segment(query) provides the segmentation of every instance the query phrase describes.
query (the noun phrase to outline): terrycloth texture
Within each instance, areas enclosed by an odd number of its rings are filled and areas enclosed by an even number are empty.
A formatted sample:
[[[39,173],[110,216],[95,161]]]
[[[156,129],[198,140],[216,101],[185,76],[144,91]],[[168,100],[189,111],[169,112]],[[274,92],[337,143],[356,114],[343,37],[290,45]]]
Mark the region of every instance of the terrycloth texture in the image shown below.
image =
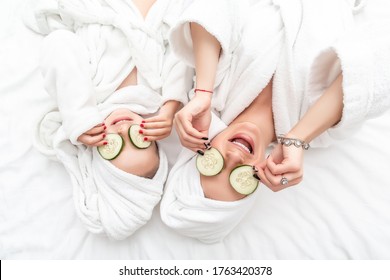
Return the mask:
[[[225,123],[229,123],[243,111],[255,98],[268,83],[274,73],[279,59],[283,34],[283,26],[277,7],[273,6],[270,0],[254,1],[216,0],[212,1],[202,0],[195,0],[185,11],[172,31],[169,38],[174,52],[190,66],[194,68],[194,56],[192,42],[190,35],[189,22],[196,22],[201,25],[220,41],[222,52],[218,66],[212,102],[212,107],[214,111]]]
[[[388,95],[389,82],[386,65],[390,65],[388,50],[390,46],[388,38],[388,25],[385,20],[389,18],[390,2],[382,0],[363,1],[359,0],[305,0],[215,1],[211,2],[199,0],[194,2],[185,12],[170,36],[171,43],[182,47],[175,47],[174,51],[189,64],[193,66],[192,44],[188,29],[189,22],[195,21],[202,25],[219,40],[223,49],[223,54],[220,59],[212,105],[215,110],[221,113],[221,118],[227,123],[243,109],[246,101],[251,102],[273,75],[273,108],[276,134],[285,134],[300,120],[311,105],[323,92],[324,86],[330,83],[338,66],[321,61],[325,65],[316,67],[315,78],[310,80],[310,72],[315,59],[325,48],[338,48],[337,54],[344,57],[341,63],[347,77],[343,85],[345,110],[340,125],[317,137],[310,145],[315,146],[328,146],[333,138],[338,138],[350,135],[361,121],[383,113],[389,106]],[[265,56],[255,59],[250,55],[267,47],[269,42],[275,52],[264,51]],[[356,77],[366,76],[359,80],[359,85],[353,85],[355,79],[348,77],[353,75],[350,69],[355,69]],[[370,9],[382,10],[375,16],[365,16]],[[365,29],[360,27],[366,23],[372,25],[376,20],[374,33],[370,28]],[[271,41],[258,41],[266,31]],[[277,67],[271,68],[274,55],[278,55]],[[240,75],[245,73],[246,66],[250,75]],[[245,35],[253,40],[244,41]],[[376,71],[371,70],[373,65],[377,65]],[[278,23],[281,16],[283,27]],[[374,74],[365,76],[369,70]],[[220,13],[220,7],[227,12]],[[265,18],[265,22],[261,24],[261,18]],[[230,28],[229,22],[236,26]],[[374,89],[373,84],[380,88]],[[259,18],[254,19],[253,14]],[[367,108],[367,100],[370,100]]]
[[[177,100],[186,104],[188,90],[191,86],[192,80],[192,72],[179,60],[172,54],[166,38],[169,30],[185,5],[181,1],[169,0],[159,0],[153,5],[145,20],[132,1],[115,0],[42,0],[33,2],[32,7],[26,15],[25,24],[35,31],[44,35],[59,29],[69,30],[77,34],[86,46],[89,54],[90,74],[97,99],[102,101],[115,90],[136,66],[138,70],[138,83],[149,87],[163,95],[163,102],[169,100]]]
[[[370,20],[359,25],[355,30],[320,53],[314,62],[310,73],[309,86],[308,90],[312,103],[319,97],[322,90],[328,86],[335,76],[335,69],[341,69],[343,74],[344,105],[342,121],[333,128],[328,131],[330,136],[336,138],[345,138],[355,128],[359,128],[365,119],[373,118],[378,116],[390,108],[390,37],[383,34],[390,34],[390,5],[387,1],[388,7],[387,12],[381,16],[376,13],[366,15]],[[322,77],[328,73],[325,69],[329,69],[330,74],[329,77]],[[367,9],[372,8],[368,4]],[[382,5],[380,8],[386,10]]]
[[[165,153],[159,148],[159,168],[153,179],[142,178],[125,172],[117,168],[109,162],[102,159],[95,148],[88,148],[83,145],[74,145],[68,140],[62,123],[62,119],[58,111],[54,110],[45,115],[38,126],[34,145],[43,153],[53,158],[57,158],[65,167],[71,178],[73,189],[73,196],[77,213],[83,223],[91,233],[105,234],[112,239],[123,239],[129,236],[150,219],[153,209],[160,200],[168,171],[168,163]],[[127,108],[136,113],[149,114],[155,112],[159,107],[162,96],[143,86],[125,87],[115,93],[103,103],[99,105],[99,111],[104,116],[118,108]],[[78,119],[79,126],[83,123],[85,119]],[[77,118],[72,120],[76,122]]]
[[[276,134],[283,134],[291,129],[331,83],[342,69],[344,77],[343,86],[344,100],[344,109],[341,122],[318,137],[310,144],[314,146],[328,146],[333,139],[340,139],[348,137],[360,127],[363,121],[381,114],[390,107],[388,90],[390,86],[387,71],[373,71],[373,65],[378,65],[377,70],[390,63],[388,51],[390,47],[389,39],[382,35],[388,33],[388,28],[386,22],[390,15],[390,2],[381,0],[363,1],[347,0],[343,1],[335,0],[326,1],[316,0],[274,0],[279,5],[286,30],[286,46],[274,77],[273,98],[273,105]],[[369,16],[365,15],[372,7],[386,11],[381,17]],[[372,84],[378,84],[376,89]],[[379,80],[382,84],[379,89]],[[365,25],[371,28],[361,27]]]
[[[232,202],[219,201],[205,198],[200,181],[200,175],[196,167],[194,153],[184,148],[178,161],[174,166],[169,174],[160,208],[161,218],[166,225],[183,235],[197,239],[205,243],[212,243],[219,242],[233,230],[253,205],[256,199],[257,191],[243,199]],[[210,137],[213,138],[227,126],[217,117],[213,113],[210,131]]]

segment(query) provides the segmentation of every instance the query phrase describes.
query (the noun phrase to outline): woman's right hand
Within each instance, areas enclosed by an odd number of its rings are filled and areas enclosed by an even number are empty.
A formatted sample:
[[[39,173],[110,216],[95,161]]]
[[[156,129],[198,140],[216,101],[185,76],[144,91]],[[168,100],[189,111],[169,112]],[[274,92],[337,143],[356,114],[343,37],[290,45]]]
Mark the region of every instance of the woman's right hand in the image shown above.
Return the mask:
[[[206,148],[205,143],[208,143],[208,133],[211,121],[211,93],[199,92],[195,94],[194,98],[177,113],[176,113],[174,121],[176,129],[180,139],[181,144],[185,147],[195,152],[200,151],[198,150],[204,151]]]
[[[96,126],[85,132],[79,136],[77,140],[87,146],[102,146],[107,144],[107,142],[105,139],[106,134],[105,131],[106,127],[104,123],[102,124],[96,125]]]

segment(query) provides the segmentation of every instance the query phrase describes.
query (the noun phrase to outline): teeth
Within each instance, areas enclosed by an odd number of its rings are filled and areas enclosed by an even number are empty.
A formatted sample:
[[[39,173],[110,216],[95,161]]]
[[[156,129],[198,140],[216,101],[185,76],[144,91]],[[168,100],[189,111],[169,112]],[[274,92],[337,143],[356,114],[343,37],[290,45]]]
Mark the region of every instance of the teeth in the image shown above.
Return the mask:
[[[127,120],[121,120],[115,123],[117,124],[123,122],[129,121]]]
[[[249,153],[251,153],[249,148],[247,147],[243,144],[239,142],[234,141],[231,143],[233,143],[243,148]]]

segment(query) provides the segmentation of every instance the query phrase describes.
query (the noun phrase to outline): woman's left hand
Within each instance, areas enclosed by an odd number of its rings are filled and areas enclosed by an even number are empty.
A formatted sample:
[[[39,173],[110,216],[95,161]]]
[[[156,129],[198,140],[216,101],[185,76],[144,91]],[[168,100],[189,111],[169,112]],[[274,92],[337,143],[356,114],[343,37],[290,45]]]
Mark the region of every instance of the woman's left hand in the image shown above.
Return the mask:
[[[284,189],[295,185],[301,182],[303,177],[303,156],[304,150],[300,147],[298,148],[293,145],[287,147],[287,146],[281,144],[277,144],[268,157],[261,164],[257,166],[259,171],[257,173],[263,183],[273,191],[279,191]]]

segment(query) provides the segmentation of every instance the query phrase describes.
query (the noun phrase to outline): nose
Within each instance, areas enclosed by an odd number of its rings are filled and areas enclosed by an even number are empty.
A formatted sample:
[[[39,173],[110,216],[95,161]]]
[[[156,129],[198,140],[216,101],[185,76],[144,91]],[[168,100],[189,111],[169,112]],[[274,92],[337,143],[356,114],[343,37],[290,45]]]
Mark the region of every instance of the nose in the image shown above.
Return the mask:
[[[119,134],[123,136],[127,131],[128,130],[128,126],[127,126],[124,124],[122,124],[118,129],[118,134]]]
[[[226,155],[226,161],[225,163],[226,167],[231,168],[238,166],[236,165],[240,165],[244,164],[244,160],[245,160],[243,155],[241,152],[237,150],[232,150],[234,151],[228,151]]]

